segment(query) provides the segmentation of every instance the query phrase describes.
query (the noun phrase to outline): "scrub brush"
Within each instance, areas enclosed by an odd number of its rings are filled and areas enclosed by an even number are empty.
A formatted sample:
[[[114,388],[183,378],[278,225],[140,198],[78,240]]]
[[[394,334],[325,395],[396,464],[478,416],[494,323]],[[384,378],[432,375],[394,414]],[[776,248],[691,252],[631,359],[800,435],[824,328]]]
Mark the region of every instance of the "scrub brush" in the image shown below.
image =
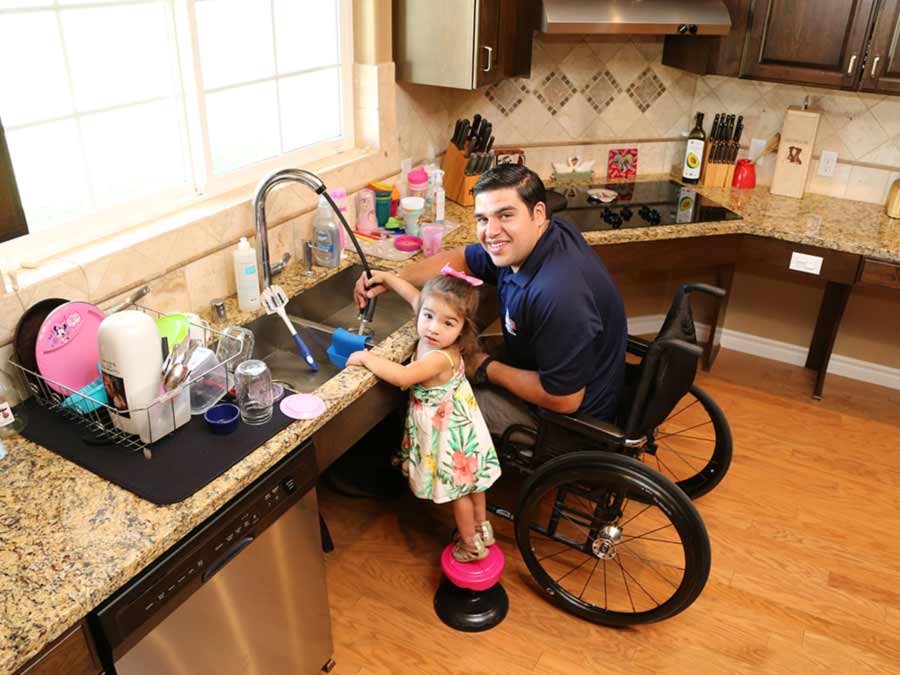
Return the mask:
[[[318,366],[311,352],[303,340],[297,332],[292,322],[289,320],[285,309],[288,299],[283,289],[278,285],[272,285],[263,290],[261,298],[264,307],[267,314],[278,314],[287,326],[300,353],[313,371],[318,371]]]

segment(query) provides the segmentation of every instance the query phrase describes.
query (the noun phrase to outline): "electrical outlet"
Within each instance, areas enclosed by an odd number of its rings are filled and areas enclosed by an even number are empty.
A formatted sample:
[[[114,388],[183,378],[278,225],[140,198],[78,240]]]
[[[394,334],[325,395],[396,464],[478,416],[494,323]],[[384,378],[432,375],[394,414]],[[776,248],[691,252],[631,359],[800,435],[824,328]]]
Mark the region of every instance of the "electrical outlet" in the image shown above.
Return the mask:
[[[836,168],[838,154],[834,151],[822,150],[818,165],[818,175],[825,177],[830,177],[834,175]]]

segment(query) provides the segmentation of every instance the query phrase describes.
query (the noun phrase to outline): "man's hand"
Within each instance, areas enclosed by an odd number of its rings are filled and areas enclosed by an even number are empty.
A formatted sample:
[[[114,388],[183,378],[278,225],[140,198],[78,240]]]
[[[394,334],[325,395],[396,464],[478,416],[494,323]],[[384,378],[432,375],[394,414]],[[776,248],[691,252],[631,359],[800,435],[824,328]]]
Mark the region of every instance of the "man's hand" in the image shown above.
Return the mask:
[[[376,281],[383,272],[376,270],[372,270],[373,279],[370,283],[367,275],[364,271],[358,279],[354,288],[354,298],[358,307],[362,309],[367,305],[370,298],[374,298],[388,290],[388,287],[380,281]]]
[[[477,370],[488,356],[488,354],[481,351],[480,351],[465,355],[466,377],[471,381],[473,381]]]

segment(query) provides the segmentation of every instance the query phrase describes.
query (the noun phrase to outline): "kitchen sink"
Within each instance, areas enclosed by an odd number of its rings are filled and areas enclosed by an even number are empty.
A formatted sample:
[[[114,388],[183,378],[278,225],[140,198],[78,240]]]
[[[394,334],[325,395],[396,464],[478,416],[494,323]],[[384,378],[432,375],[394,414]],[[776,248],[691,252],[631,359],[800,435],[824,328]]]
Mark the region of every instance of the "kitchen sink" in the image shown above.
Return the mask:
[[[298,392],[311,392],[338,373],[340,369],[333,365],[326,354],[334,330],[338,327],[357,332],[359,311],[353,300],[353,288],[364,268],[354,265],[321,282],[290,300],[286,307],[288,316],[311,351],[319,367],[318,373],[311,371],[300,355],[287,328],[277,315],[263,316],[246,325],[255,335],[254,357],[264,360],[268,364],[274,380],[282,382]],[[380,342],[412,318],[412,310],[404,300],[394,293],[387,293],[379,296],[373,322],[369,325],[373,344]]]

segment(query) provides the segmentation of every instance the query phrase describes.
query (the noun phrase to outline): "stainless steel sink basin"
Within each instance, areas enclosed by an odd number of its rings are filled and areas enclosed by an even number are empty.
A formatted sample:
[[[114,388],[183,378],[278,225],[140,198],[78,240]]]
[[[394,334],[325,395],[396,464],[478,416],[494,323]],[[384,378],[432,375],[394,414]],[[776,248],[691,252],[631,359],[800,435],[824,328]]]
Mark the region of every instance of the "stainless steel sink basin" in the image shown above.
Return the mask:
[[[288,330],[277,315],[263,316],[246,325],[255,335],[254,357],[262,359],[269,365],[274,380],[286,383],[296,391],[311,392],[338,373],[339,369],[330,362],[326,352],[331,343],[331,333],[339,327],[354,331],[358,330],[358,310],[353,301],[353,288],[362,271],[362,266],[355,265],[303,292],[289,302],[286,308],[289,317],[312,352],[319,367],[318,372],[312,372],[299,354]],[[373,333],[372,342],[377,344],[413,317],[412,311],[408,304],[393,292],[379,297],[371,329]]]

